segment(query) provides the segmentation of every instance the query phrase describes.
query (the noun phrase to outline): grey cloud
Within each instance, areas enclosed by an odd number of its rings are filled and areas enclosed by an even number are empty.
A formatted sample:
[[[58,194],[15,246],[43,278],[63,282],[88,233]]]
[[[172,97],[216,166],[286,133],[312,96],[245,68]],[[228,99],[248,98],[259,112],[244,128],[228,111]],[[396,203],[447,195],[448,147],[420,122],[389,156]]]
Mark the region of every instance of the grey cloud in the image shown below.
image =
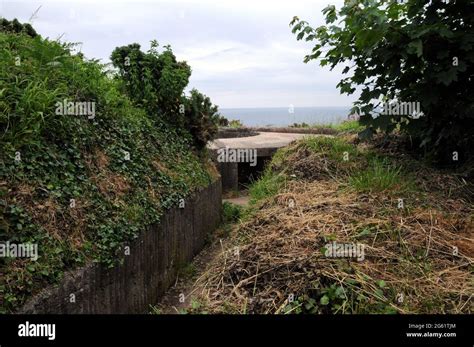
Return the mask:
[[[237,2],[232,7],[230,2],[206,0],[197,2],[186,1],[133,1],[103,2],[81,1],[62,2],[53,0],[37,1],[5,1],[1,3],[2,15],[10,19],[16,17],[26,22],[38,6],[42,6],[33,24],[41,35],[54,39],[64,33],[66,41],[83,42],[82,53],[91,58],[100,58],[106,63],[113,48],[135,42],[140,43],[144,49],[148,49],[150,40],[157,39],[161,45],[170,44],[179,60],[187,60],[193,69],[189,89],[195,87],[211,97],[214,102],[223,106],[281,106],[282,96],[287,95],[287,99],[296,99],[308,106],[328,105],[327,100],[336,106],[350,104],[351,99],[340,95],[335,86],[342,75],[338,71],[332,72],[318,67],[316,63],[303,64],[303,56],[311,50],[311,43],[298,42],[287,24],[295,14],[317,26],[322,24],[320,10],[323,6],[317,1],[295,1],[294,3],[269,1],[265,3],[249,1]],[[336,4],[343,0],[334,0]]]

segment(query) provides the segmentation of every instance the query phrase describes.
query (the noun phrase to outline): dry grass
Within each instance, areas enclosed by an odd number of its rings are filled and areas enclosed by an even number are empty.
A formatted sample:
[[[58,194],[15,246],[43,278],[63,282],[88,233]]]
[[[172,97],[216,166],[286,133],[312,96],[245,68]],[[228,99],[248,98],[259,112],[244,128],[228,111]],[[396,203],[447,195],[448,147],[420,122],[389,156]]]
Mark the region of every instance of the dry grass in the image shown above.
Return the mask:
[[[31,217],[33,222],[39,225],[54,239],[60,241],[66,241],[77,249],[81,248],[85,240],[84,232],[86,223],[86,211],[89,206],[87,200],[75,198],[75,208],[69,208],[69,206],[62,206],[57,202],[56,198],[50,195],[45,198],[40,198],[32,187],[26,184],[20,184],[17,189],[13,194],[14,199],[23,206]],[[35,203],[31,203],[33,200]]]
[[[130,191],[130,185],[126,178],[119,174],[108,171],[102,172],[100,174],[92,176],[92,179],[95,183],[102,194],[108,197],[120,197],[126,194]]]
[[[128,193],[130,190],[130,184],[125,177],[113,172],[108,168],[109,162],[109,157],[102,151],[97,149],[91,154],[85,154],[85,162],[88,169],[91,179],[97,186],[101,194],[112,199],[117,199]]]
[[[155,169],[165,174],[170,177],[176,178],[177,177],[176,173],[171,170],[167,167],[165,163],[164,163],[159,159],[157,159],[153,161],[152,160],[152,164]]]
[[[474,207],[460,194],[456,197],[448,192],[463,190],[463,182],[432,170],[429,175],[419,175],[417,184],[423,191],[404,198],[404,208],[398,208],[397,192],[361,193],[348,189],[340,180],[327,173],[335,163],[309,152],[305,157],[299,149],[286,162],[289,173],[295,168],[303,171],[303,166],[318,171],[301,175],[304,179],[289,182],[279,194],[263,201],[249,219],[237,226],[232,238],[222,246],[222,250],[194,285],[193,295],[202,305],[202,310],[213,313],[282,313],[301,312],[324,313],[474,313]],[[322,248],[331,241],[364,245],[364,258],[361,262],[354,258],[332,258],[325,256]],[[438,190],[432,192],[423,188],[432,189],[435,182]]]

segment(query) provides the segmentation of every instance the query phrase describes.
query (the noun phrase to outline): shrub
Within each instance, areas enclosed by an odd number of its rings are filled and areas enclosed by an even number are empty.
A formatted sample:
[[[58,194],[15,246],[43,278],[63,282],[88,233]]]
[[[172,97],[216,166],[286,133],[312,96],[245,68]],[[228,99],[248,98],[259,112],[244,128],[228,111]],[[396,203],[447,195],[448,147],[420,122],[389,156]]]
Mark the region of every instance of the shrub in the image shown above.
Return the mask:
[[[226,117],[222,116],[218,116],[218,126],[222,127],[226,127],[229,126],[229,121]]]
[[[7,146],[14,146],[17,151],[26,146],[39,146],[44,139],[61,144],[77,141],[77,145],[92,146],[98,137],[93,123],[98,120],[105,125],[115,121],[113,117],[121,116],[125,109],[131,107],[131,103],[116,91],[115,83],[106,77],[104,66],[93,60],[86,60],[80,55],[75,55],[71,53],[75,45],[70,43],[61,43],[44,39],[37,35],[33,37],[22,31],[20,33],[0,32],[0,109],[0,140]],[[69,101],[86,102],[94,102],[96,106],[95,111],[96,116],[93,121],[86,116],[57,115],[57,102]],[[129,118],[133,118],[140,110],[130,109],[126,111]]]
[[[199,149],[203,148],[209,140],[213,139],[217,131],[218,124],[224,121],[218,114],[218,108],[211,103],[210,99],[196,90],[192,90],[189,98],[184,96],[184,90],[188,83],[192,71],[186,62],[178,62],[170,47],[166,46],[162,53],[157,50],[158,45],[157,41],[152,41],[150,50],[146,53],[142,52],[138,43],[116,48],[111,55],[111,59],[119,74],[124,91],[134,102],[138,106],[144,107],[150,116],[155,120],[159,118],[182,128],[191,134],[194,146]]]
[[[88,60],[72,51],[73,45],[44,39],[38,35],[33,37],[21,31],[0,31],[0,241],[38,244],[40,258],[33,264],[17,258],[0,258],[0,313],[10,312],[46,285],[57,282],[64,271],[82,265],[88,261],[96,261],[112,267],[123,259],[123,245],[134,240],[139,233],[158,221],[165,209],[176,205],[196,188],[208,185],[211,179],[207,164],[200,160],[190,149],[190,136],[184,137],[173,126],[158,120],[154,121],[120,91],[120,81],[109,78],[110,74],[96,60]],[[95,102],[95,117],[91,119],[86,115],[57,113],[57,104],[65,99],[74,102]]]
[[[222,218],[224,223],[233,223],[237,221],[238,221],[240,217],[241,219],[243,207],[224,201],[222,206],[223,206]]]
[[[228,125],[229,127],[234,128],[241,128],[243,127],[243,123],[239,120],[231,120]]]
[[[209,140],[213,139],[217,133],[219,120],[218,107],[212,104],[209,98],[194,89],[190,92],[190,97],[185,99],[185,105],[184,122],[185,128],[189,130],[193,139],[195,146],[199,149],[203,148]]]
[[[176,115],[179,114],[179,107],[182,102],[183,92],[188,83],[191,72],[191,68],[184,62],[178,62],[172,51],[170,46],[165,46],[163,52],[158,52],[158,42],[152,41],[151,46],[147,53],[141,52],[140,45],[136,43],[126,46],[118,47],[112,52],[111,59],[114,66],[118,69],[118,73],[123,84],[124,91],[134,102],[138,106],[144,107],[150,115],[157,118],[164,117],[169,121],[176,120]]]
[[[17,19],[10,21],[4,18],[0,18],[0,32],[20,33],[24,33],[30,36],[31,37],[36,37],[37,35],[36,31],[35,31],[31,25],[27,23],[25,24],[20,23]]]
[[[371,1],[354,0],[345,2],[340,11],[336,11],[335,6],[328,6],[323,11],[326,17],[326,25],[314,29],[296,16],[291,23],[298,40],[318,41],[312,52],[305,57],[305,62],[318,59],[322,66],[328,65],[332,68],[345,63],[344,74],[353,73],[348,77],[342,79],[338,85],[342,93],[353,94],[360,85],[361,93],[351,112],[361,114],[360,122],[367,127],[360,135],[368,138],[377,130],[389,133],[398,128],[411,136],[423,151],[431,153],[440,158],[452,160],[453,151],[466,159],[473,154],[474,142],[474,99],[473,92],[474,56],[473,52],[474,42],[473,28],[474,16],[474,3],[467,1],[427,1],[408,0],[403,3],[391,0]],[[420,103],[420,113],[415,117],[411,114],[381,114],[378,104],[390,101]]]

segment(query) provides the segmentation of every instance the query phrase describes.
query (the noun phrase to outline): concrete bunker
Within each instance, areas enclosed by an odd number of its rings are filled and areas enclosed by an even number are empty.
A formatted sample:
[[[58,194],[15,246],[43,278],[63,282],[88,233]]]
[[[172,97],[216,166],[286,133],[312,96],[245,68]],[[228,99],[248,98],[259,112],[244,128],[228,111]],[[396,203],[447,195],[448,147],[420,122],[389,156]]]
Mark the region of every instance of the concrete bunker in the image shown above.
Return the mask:
[[[248,160],[236,161],[222,161],[218,160],[218,152],[215,153],[217,166],[222,178],[222,188],[224,192],[245,190],[250,183],[261,177],[267,165],[278,148],[257,148],[256,151],[256,159],[255,164]]]

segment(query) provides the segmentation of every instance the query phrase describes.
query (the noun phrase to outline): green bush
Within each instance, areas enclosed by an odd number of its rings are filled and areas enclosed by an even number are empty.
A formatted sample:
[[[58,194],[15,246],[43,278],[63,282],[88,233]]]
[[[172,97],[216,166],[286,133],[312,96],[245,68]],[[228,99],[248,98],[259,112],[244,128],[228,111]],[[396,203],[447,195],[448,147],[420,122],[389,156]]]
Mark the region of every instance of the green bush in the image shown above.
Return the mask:
[[[474,145],[474,97],[473,91],[474,57],[474,3],[470,1],[430,1],[407,0],[402,3],[392,0],[354,0],[345,2],[339,12],[333,5],[322,10],[326,17],[326,25],[314,29],[296,16],[291,23],[298,40],[318,41],[311,53],[305,57],[305,62],[318,59],[322,66],[329,65],[331,69],[341,64],[345,65],[344,74],[352,73],[338,83],[341,93],[353,94],[359,86],[361,93],[351,112],[361,114],[360,123],[368,127],[360,135],[368,138],[376,131],[390,132],[398,128],[409,134],[421,150],[452,163],[454,151],[459,153],[459,160],[472,158]],[[379,105],[389,101],[419,103],[422,114],[397,114],[402,112],[381,114]]]
[[[206,144],[206,143],[214,138],[218,129],[218,125],[221,120],[220,116],[219,116],[217,107],[212,104],[209,98],[193,89],[189,98],[185,99],[186,107],[185,105],[184,122],[185,128],[189,130],[194,141],[194,145],[198,148],[203,148]]]
[[[243,127],[243,123],[239,120],[231,120],[228,125],[229,127],[234,128],[239,128]]]
[[[36,31],[35,31],[31,25],[27,23],[25,24],[20,23],[17,19],[10,21],[4,18],[0,18],[0,32],[20,33],[24,33],[32,37],[36,37],[37,35]]]
[[[178,62],[172,51],[170,46],[165,46],[163,52],[158,52],[158,43],[152,40],[150,49],[145,53],[140,50],[140,45],[135,43],[127,46],[118,47],[112,52],[111,59],[113,64],[117,69],[125,92],[134,102],[138,106],[144,107],[150,115],[157,117],[165,117],[169,120],[176,120],[176,114],[179,114],[179,107],[182,102],[182,98],[184,90],[188,83],[191,72],[191,68],[184,62]]]
[[[195,189],[209,184],[212,175],[206,169],[208,164],[202,161],[190,150],[191,136],[181,129],[152,118],[122,93],[120,80],[109,78],[110,73],[98,62],[73,53],[74,45],[44,39],[38,35],[33,37],[23,30],[0,32],[0,241],[38,244],[40,257],[34,264],[23,259],[0,258],[0,313],[12,311],[44,286],[57,282],[65,271],[93,260],[111,267],[123,259],[123,246],[136,238],[139,233],[158,221],[165,209],[175,206]],[[95,102],[95,116],[58,112],[58,105],[65,100],[72,102]],[[71,199],[75,200],[75,207],[71,208]]]
[[[229,120],[223,116],[219,115],[218,118],[218,126],[221,127],[225,127],[229,126]]]
[[[146,53],[142,52],[139,44],[133,44],[115,49],[111,55],[111,59],[119,74],[123,89],[129,97],[133,100],[135,105],[146,108],[148,114],[155,118],[162,117],[162,119],[184,129],[191,134],[194,146],[199,149],[203,148],[209,140],[213,139],[217,131],[217,126],[224,121],[218,114],[217,106],[212,105],[210,99],[201,94],[196,90],[192,90],[189,98],[184,96],[184,90],[188,83],[191,72],[191,68],[184,62],[178,62],[170,47],[166,45],[163,53],[157,50],[158,45],[157,41],[152,41],[150,50]]]

